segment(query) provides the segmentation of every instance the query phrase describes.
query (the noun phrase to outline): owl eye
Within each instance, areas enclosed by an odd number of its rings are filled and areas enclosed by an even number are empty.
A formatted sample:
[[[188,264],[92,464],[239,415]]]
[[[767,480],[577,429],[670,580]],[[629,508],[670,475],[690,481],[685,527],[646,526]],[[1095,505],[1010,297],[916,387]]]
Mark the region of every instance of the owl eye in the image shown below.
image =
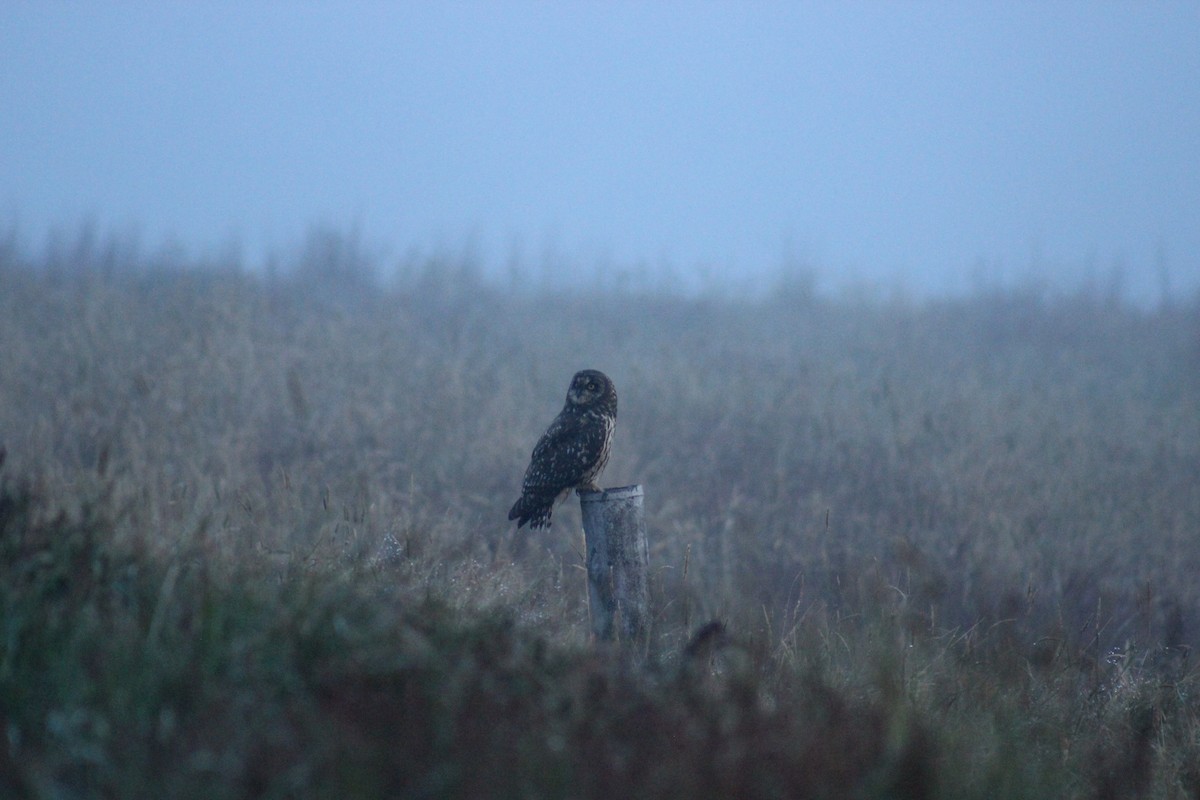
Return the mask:
[[[587,387],[589,391],[596,391],[598,387],[596,383],[594,382],[589,382]]]

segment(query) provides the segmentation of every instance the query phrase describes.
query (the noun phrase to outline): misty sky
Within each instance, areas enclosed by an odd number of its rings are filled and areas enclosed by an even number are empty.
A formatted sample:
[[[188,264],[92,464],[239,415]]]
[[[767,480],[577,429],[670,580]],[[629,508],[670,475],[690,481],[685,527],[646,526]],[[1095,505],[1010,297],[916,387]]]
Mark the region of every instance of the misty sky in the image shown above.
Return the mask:
[[[197,255],[239,249],[249,267],[298,245],[315,222],[354,231],[390,255],[470,248],[493,270],[515,258],[532,269],[675,268],[760,283],[787,262],[816,268],[825,286],[873,280],[940,292],[1036,278],[1042,270],[1103,281],[1120,263],[1132,294],[1156,298],[1164,263],[1175,291],[1200,290],[1200,3],[395,3],[58,3],[11,0],[0,5],[0,216],[37,248],[54,225],[70,231],[89,218],[108,231],[135,231],[147,250],[175,240]]]

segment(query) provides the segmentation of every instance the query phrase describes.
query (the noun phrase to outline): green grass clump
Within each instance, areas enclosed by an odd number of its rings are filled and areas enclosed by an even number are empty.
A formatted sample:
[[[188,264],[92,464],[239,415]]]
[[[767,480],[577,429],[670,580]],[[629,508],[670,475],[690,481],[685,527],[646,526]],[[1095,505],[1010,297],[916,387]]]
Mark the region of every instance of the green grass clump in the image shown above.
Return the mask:
[[[87,508],[76,518],[48,511],[26,491],[6,484],[0,498],[4,633],[0,695],[8,741],[2,787],[13,796],[285,796],[298,792],[332,796],[688,796],[703,797],[834,796],[844,787],[931,780],[925,752],[910,754],[908,737],[925,736],[915,725],[890,719],[877,705],[849,700],[811,676],[791,687],[786,701],[769,691],[757,665],[738,663],[726,674],[714,675],[709,664],[687,663],[639,672],[616,655],[553,643],[500,610],[463,614],[429,597],[413,599],[395,591],[386,570],[357,563],[305,569],[285,577],[273,575],[269,562],[232,564],[202,549],[187,548],[165,565],[147,561],[118,539],[115,523]]]
[[[640,667],[617,651],[558,641],[503,609],[465,611],[397,586],[395,568],[353,559],[278,571],[278,560],[258,556],[235,563],[208,549],[202,534],[164,564],[148,559],[113,520],[91,506],[74,516],[52,511],[26,489],[7,482],[0,493],[0,563],[5,640],[0,656],[0,711],[7,736],[0,788],[13,797],[101,796],[244,797],[254,796],[421,797],[924,797],[1133,796],[1195,780],[1197,713],[1193,678],[1171,684],[1120,669],[1100,680],[1057,654],[1039,662],[1006,663],[988,642],[909,635],[895,618],[798,623],[781,645],[712,626],[681,651],[660,652]]]
[[[1147,312],[1079,298],[1007,294],[911,306],[780,293],[756,300],[601,289],[589,295],[487,285],[467,270],[442,281],[433,267],[382,286],[329,283],[313,262],[291,278],[152,268],[107,274],[28,263],[7,252],[0,271],[0,444],[7,449],[0,501],[0,797],[109,797],[1194,797],[1200,794],[1200,713],[1190,652],[1198,643],[1200,492],[1200,320],[1194,303]],[[621,393],[621,418],[605,485],[645,485],[653,616],[646,664],[590,643],[576,508],[563,505],[550,532],[515,532],[505,520],[533,442],[560,405],[568,376],[585,365],[608,371]]]

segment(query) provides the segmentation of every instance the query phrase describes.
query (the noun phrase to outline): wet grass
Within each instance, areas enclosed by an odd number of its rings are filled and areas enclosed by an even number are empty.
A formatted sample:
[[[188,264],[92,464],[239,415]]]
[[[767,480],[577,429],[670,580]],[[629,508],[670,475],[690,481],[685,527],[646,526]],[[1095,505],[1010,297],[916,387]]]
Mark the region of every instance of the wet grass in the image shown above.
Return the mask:
[[[1140,312],[1087,295],[1051,298],[1016,291],[923,305],[821,299],[785,291],[757,300],[603,289],[592,295],[495,288],[469,275],[410,274],[388,287],[330,282],[311,263],[294,278],[263,281],[211,270],[55,271],[8,255],[0,270],[0,483],[0,795],[19,797],[1200,797],[1200,707],[1191,650],[1198,644],[1200,493],[1200,322],[1195,305]],[[565,505],[550,532],[517,535],[504,520],[534,439],[559,406],[568,376],[584,365],[606,370],[619,386],[622,416],[605,485],[645,484],[653,577],[650,657],[644,665],[588,641],[577,509]]]

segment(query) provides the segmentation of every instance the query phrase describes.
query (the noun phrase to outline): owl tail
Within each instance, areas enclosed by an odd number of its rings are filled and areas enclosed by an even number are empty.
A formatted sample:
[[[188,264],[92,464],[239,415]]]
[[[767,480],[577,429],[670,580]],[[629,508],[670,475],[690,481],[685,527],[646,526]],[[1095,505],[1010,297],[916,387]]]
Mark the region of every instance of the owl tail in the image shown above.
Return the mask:
[[[540,503],[537,498],[533,498],[527,495],[523,495],[514,505],[508,515],[508,520],[518,520],[518,529],[528,523],[532,529],[546,528],[550,526],[553,506],[553,497],[546,503]]]

